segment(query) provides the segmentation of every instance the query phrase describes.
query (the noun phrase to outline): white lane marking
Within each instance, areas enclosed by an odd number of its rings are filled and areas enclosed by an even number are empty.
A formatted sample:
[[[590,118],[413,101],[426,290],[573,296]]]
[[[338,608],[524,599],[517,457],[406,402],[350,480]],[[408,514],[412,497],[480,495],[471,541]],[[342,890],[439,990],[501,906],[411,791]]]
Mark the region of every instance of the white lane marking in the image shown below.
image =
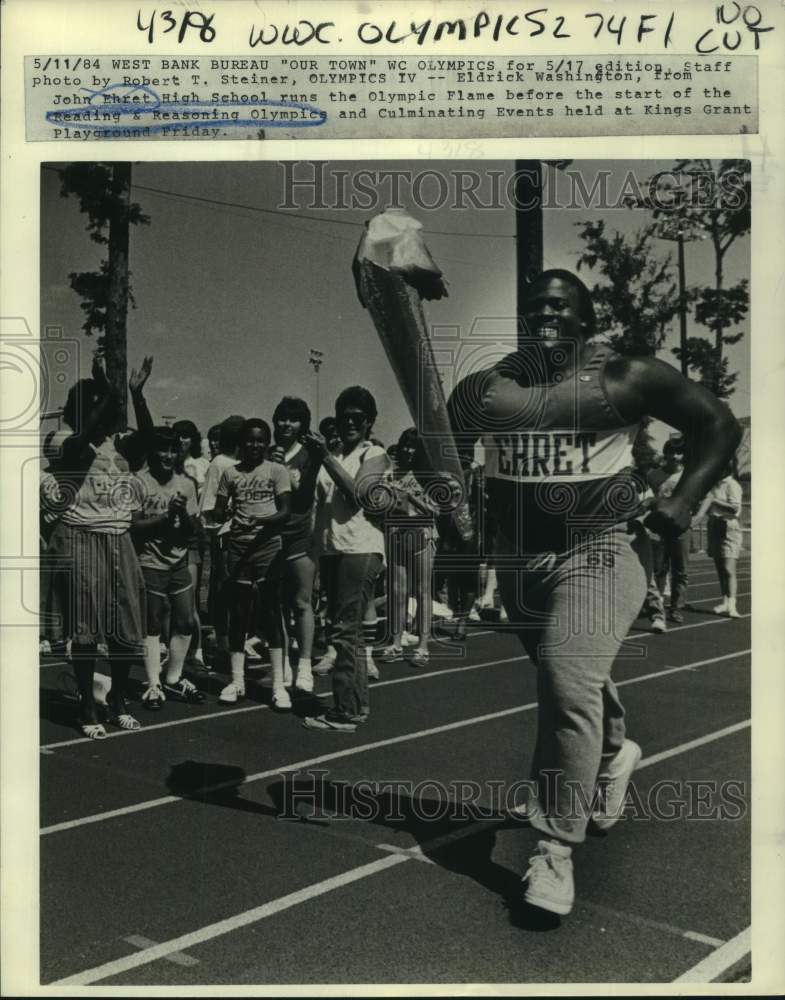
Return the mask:
[[[247,776],[241,784],[245,785],[274,776],[281,775],[331,761],[348,757],[385,747],[420,739],[511,716],[535,709],[538,703],[533,702],[523,705],[410,733],[404,734],[341,750],[270,769]],[[40,832],[42,836],[60,832],[177,802],[188,801],[182,797],[170,795],[99,813],[66,821],[42,828]],[[665,667],[645,675],[641,675],[618,682],[617,687],[631,685],[747,655],[752,650],[746,649],[708,659],[674,667]],[[236,781],[209,786],[201,791],[206,794],[220,790],[224,787],[236,787]]]
[[[687,604],[699,604],[708,603],[715,600],[718,600],[718,595],[715,596],[695,601],[688,601]],[[738,593],[736,598],[751,596],[751,592],[745,592],[743,593]],[[722,615],[717,617],[723,617]]]
[[[208,721],[239,714],[269,709],[269,705],[254,705],[235,709],[222,709],[201,715],[144,726],[141,730],[134,732],[121,730],[110,732],[106,738],[111,739],[132,736],[138,737],[147,732],[204,721]],[[524,653],[515,656],[472,664],[424,672],[419,672],[410,676],[379,681],[372,685],[373,689],[406,683],[417,682],[426,679],[515,662],[523,662],[529,659]],[[749,612],[736,619],[719,616],[715,619],[671,627],[665,633],[631,632],[623,642],[639,641],[656,636],[659,640],[664,635],[668,635],[684,630],[721,624],[752,617]],[[83,737],[42,745],[40,751],[45,752],[64,747],[95,742]],[[316,694],[317,698],[330,697],[331,692],[327,691]],[[515,636],[511,630],[508,635]]]
[[[751,726],[751,718],[739,723],[731,725],[715,732],[688,742],[677,747],[654,754],[641,760],[636,770],[656,764],[675,755],[701,746],[714,740],[740,731]]]
[[[371,685],[373,690],[388,686],[419,681],[429,678],[441,676],[520,661],[529,659],[524,654],[474,664],[471,664],[414,674],[409,676],[376,682]],[[270,705],[258,704],[237,709],[219,710],[207,714],[145,726],[140,730],[133,733],[121,730],[108,734],[108,739],[132,735],[138,736],[145,732],[202,721],[214,720],[237,714],[270,709]],[[40,750],[51,750],[61,747],[95,742],[83,737],[43,745]],[[328,690],[314,695],[318,698],[332,698],[332,692]]]
[[[710,983],[714,982],[737,962],[751,952],[751,930],[749,926],[673,981],[677,983]]]
[[[164,956],[164,960],[185,967],[191,967],[199,964],[199,960],[183,953],[175,952]],[[130,935],[123,938],[125,942],[139,949],[145,949],[156,946],[157,942],[141,935]]]
[[[613,908],[581,900],[579,904],[581,909],[586,909],[600,915],[617,919],[624,923],[630,923],[637,926],[661,931],[678,937],[690,939],[709,946],[713,948],[717,948],[724,944],[724,940],[697,932],[683,929],[669,923],[655,920],[626,911],[620,911]]]
[[[375,848],[389,853],[402,855],[408,860],[415,860],[432,865],[436,865],[435,861],[427,856],[424,852],[423,845],[416,845],[409,847],[405,847],[381,843],[373,845]]]
[[[72,975],[49,984],[53,986],[86,985],[117,975],[143,965],[181,953],[197,945],[257,922],[268,917],[399,864],[414,860],[434,863],[427,856],[427,852],[436,850],[445,844],[463,839],[476,833],[481,824],[476,823],[466,828],[408,848],[385,844],[372,845],[386,853],[386,857],[358,867],[251,909],[160,944],[153,945],[139,952]],[[659,927],[706,944],[718,940],[692,931],[682,932],[667,924]],[[738,940],[734,938],[676,981],[707,981],[703,979],[684,979]],[[692,741],[666,751],[669,757],[692,748],[696,741]],[[727,728],[701,738],[701,743],[720,738],[736,727]],[[736,961],[740,955],[731,960],[726,967]],[[649,926],[654,926],[656,922],[646,921]]]
[[[638,641],[642,639],[655,637],[655,635],[659,638],[680,631],[722,624],[737,620],[751,618],[750,613],[740,615],[739,619],[734,619],[724,616],[717,616],[716,618],[684,625],[678,625],[667,629],[666,633],[653,633],[648,630],[641,632],[632,632],[625,638],[624,642]]]
[[[342,873],[246,911],[141,951],[53,982],[50,986],[86,985],[130,970],[187,949],[262,920],[300,904],[407,861],[407,857],[396,854],[389,854],[384,857]]]

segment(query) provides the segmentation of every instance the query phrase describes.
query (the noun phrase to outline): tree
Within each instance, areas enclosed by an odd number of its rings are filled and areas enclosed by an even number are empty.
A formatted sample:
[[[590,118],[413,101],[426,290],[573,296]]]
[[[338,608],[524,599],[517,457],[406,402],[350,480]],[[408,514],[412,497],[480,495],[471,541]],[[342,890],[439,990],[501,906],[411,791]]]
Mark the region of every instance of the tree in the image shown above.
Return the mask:
[[[659,223],[677,219],[684,228],[711,241],[715,263],[715,287],[701,289],[695,296],[695,321],[711,330],[713,338],[691,337],[687,339],[685,351],[688,367],[698,373],[700,381],[722,399],[732,394],[738,375],[730,372],[723,346],[739,342],[744,332],[731,329],[744,319],[749,309],[748,282],[744,279],[729,287],[725,287],[724,262],[726,254],[735,241],[749,233],[751,226],[751,189],[749,160],[721,160],[717,166],[710,160],[679,160],[671,172],[659,176],[668,180],[666,184],[653,177],[649,185],[649,196],[643,201]],[[682,350],[677,347],[673,352],[681,358]]]
[[[577,268],[597,269],[606,280],[595,284],[591,291],[599,329],[606,334],[615,350],[624,355],[654,355],[662,345],[669,325],[679,310],[679,298],[670,256],[660,258],[651,251],[650,245],[656,234],[656,224],[650,224],[628,237],[618,232],[608,236],[604,220],[576,223],[581,227],[580,236],[585,245],[579,255]]]
[[[97,339],[98,351],[105,357],[107,376],[119,400],[121,419],[125,425],[127,405],[127,372],[126,323],[128,303],[134,304],[129,281],[128,256],[130,224],[149,224],[139,205],[130,201],[131,164],[119,163],[74,163],[60,170],[61,196],[75,195],[79,198],[80,208],[88,217],[86,229],[94,242],[107,247],[107,257],[95,271],[73,272],[69,275],[71,287],[82,299],[81,307],[85,314],[83,329],[86,335],[101,334]]]

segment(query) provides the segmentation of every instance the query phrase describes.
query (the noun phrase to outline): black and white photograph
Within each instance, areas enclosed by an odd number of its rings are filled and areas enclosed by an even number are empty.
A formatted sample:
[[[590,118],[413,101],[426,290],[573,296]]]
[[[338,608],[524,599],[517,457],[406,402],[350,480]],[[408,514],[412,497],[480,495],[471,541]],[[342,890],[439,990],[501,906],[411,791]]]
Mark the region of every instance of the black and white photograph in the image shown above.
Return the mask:
[[[42,987],[276,988],[374,984],[381,990],[466,984],[749,983],[752,851],[751,569],[752,495],[751,255],[755,166],[748,158],[363,159],[359,142],[342,159],[214,160],[136,161],[113,143],[110,157],[40,162],[40,468],[36,466],[39,524],[39,974]]]

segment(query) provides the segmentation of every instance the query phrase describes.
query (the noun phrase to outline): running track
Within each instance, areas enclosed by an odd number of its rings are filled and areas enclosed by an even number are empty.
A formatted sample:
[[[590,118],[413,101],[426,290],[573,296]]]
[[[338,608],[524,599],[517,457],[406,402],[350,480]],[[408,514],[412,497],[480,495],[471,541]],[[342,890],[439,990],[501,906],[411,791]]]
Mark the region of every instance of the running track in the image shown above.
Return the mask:
[[[739,819],[675,819],[626,818],[606,838],[592,837],[575,853],[577,901],[572,914],[559,923],[520,904],[520,877],[536,836],[518,816],[495,807],[491,778],[508,788],[527,774],[535,726],[534,675],[513,636],[480,627],[460,652],[433,658],[425,671],[404,664],[382,665],[382,681],[372,687],[372,721],[353,736],[307,732],[294,715],[272,713],[264,686],[237,707],[220,707],[215,696],[224,678],[199,680],[212,693],[200,708],[170,704],[159,714],[138,713],[146,728],[138,735],[117,732],[101,744],[82,740],[70,724],[74,709],[57,692],[60,663],[41,667],[41,983],[58,985],[167,986],[346,983],[706,982],[746,977],[749,969],[749,893],[750,639],[749,563],[740,565],[740,620],[719,619],[709,612],[718,597],[714,570],[704,558],[691,563],[690,601],[684,623],[659,636],[635,628],[613,672],[628,711],[629,732],[645,749],[635,788],[642,802],[665,782],[726,782],[743,786]],[[455,791],[457,782],[478,782],[483,791],[473,815],[450,809],[429,780]],[[284,803],[293,817],[312,770],[325,771],[319,801],[326,811],[301,818],[280,818]],[[374,797],[363,782],[410,782],[415,800],[405,790]],[[721,800],[711,793],[700,808],[712,815]],[[685,796],[683,783],[665,802]],[[316,694],[328,692],[329,680],[321,679]],[[307,700],[294,713],[314,712]]]

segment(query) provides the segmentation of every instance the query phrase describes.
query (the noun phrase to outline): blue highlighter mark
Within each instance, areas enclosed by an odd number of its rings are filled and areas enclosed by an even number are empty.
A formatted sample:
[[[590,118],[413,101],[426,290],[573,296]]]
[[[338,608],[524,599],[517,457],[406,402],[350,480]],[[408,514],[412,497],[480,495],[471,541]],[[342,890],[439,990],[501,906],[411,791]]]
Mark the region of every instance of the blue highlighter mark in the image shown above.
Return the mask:
[[[134,127],[145,130],[145,134],[171,133],[174,137],[188,128],[211,126],[219,128],[303,128],[318,127],[327,121],[327,112],[306,103],[281,100],[263,100],[249,106],[248,102],[234,101],[221,102],[193,101],[163,102],[155,91],[144,85],[113,84],[97,91],[85,87],[79,88],[89,96],[90,104],[66,111],[55,108],[44,113],[48,124],[62,126],[77,126],[106,121],[106,115],[113,118],[115,126],[96,126],[91,130],[97,135],[112,136],[124,116],[132,121]],[[241,118],[235,108],[243,108],[247,116]],[[297,112],[297,117],[291,117],[290,112]]]

